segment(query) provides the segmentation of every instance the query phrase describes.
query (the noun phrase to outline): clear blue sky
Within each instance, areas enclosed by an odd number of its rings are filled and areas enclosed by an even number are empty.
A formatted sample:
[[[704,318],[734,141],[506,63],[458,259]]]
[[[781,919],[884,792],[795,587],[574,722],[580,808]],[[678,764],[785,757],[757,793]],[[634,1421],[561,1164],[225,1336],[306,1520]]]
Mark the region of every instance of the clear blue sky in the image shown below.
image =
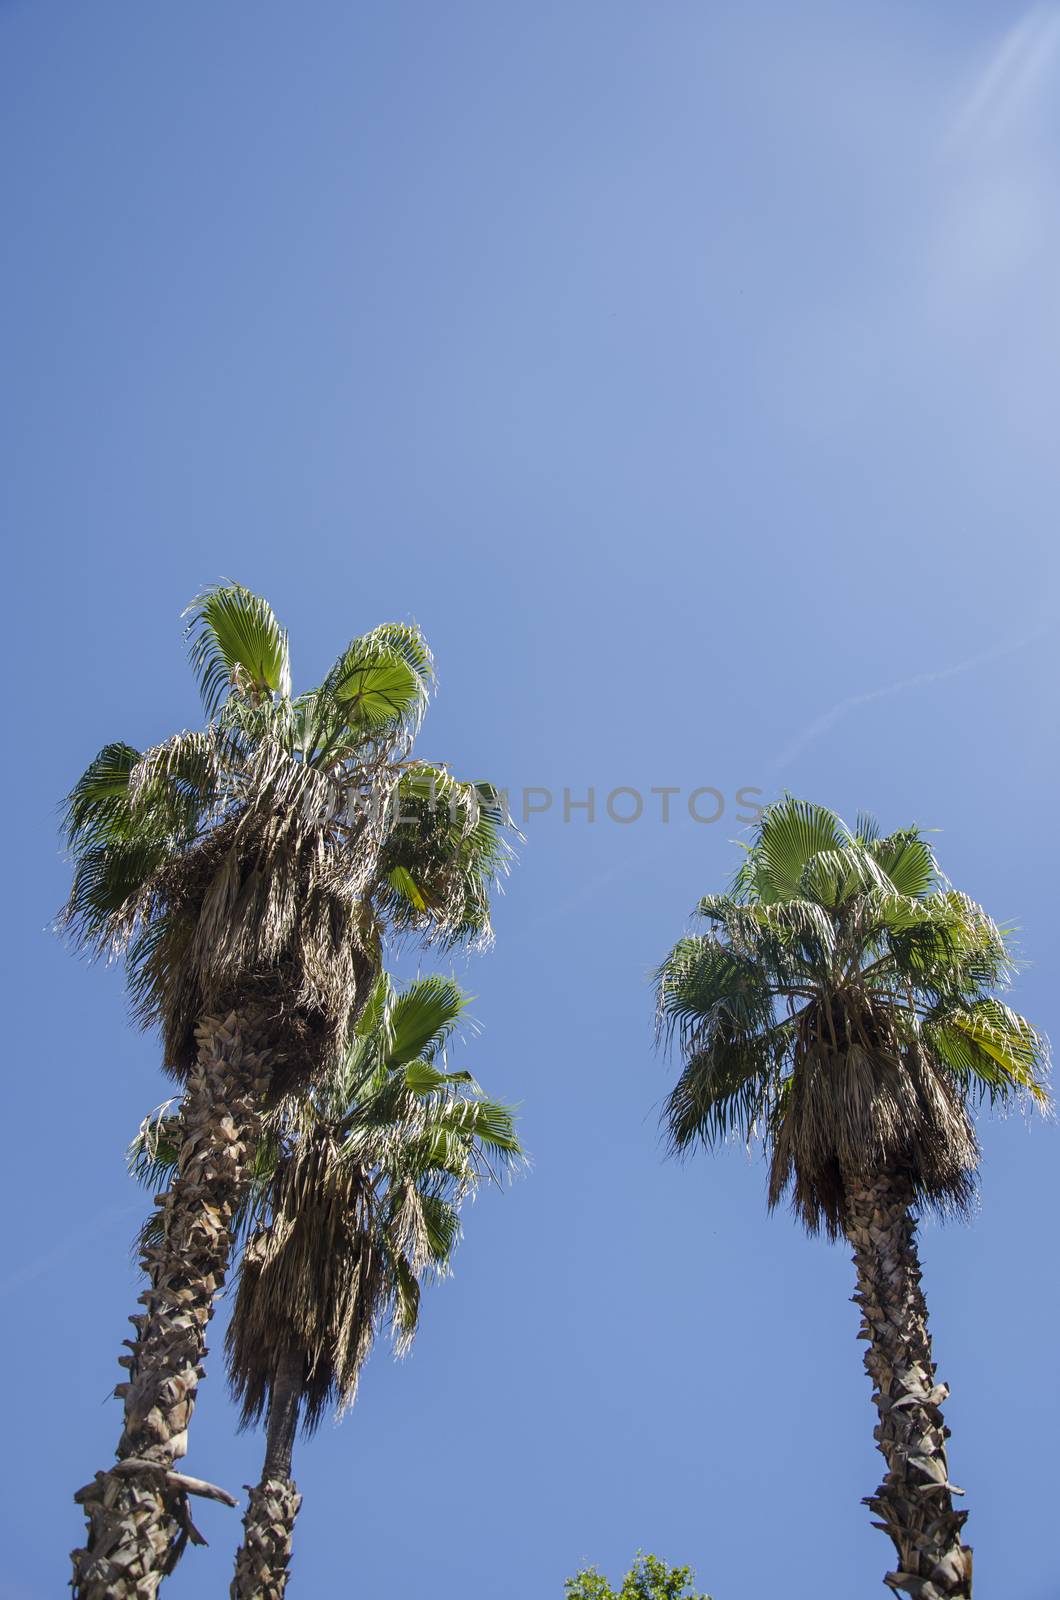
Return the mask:
[[[47,931],[67,883],[55,836],[55,801],[104,740],[147,744],[198,716],[177,616],[198,587],[224,574],[266,593],[292,631],[298,682],[313,683],[349,636],[386,618],[415,616],[435,647],[441,685],[420,748],[513,787],[716,786],[730,802],[720,821],[535,817],[499,913],[496,950],[463,969],[482,1029],[463,1057],[492,1092],[519,1102],[533,1172],[471,1210],[455,1278],[431,1295],[413,1357],[375,1355],[353,1414],[298,1451],[304,1496],[292,1596],[379,1595],[408,1600],[553,1600],[583,1559],[619,1574],[639,1545],[694,1565],[718,1600],[878,1593],[891,1548],[859,1503],[880,1476],[846,1254],[765,1213],[763,1164],[738,1149],[680,1166],[664,1161],[656,1121],[671,1069],[653,1052],[650,974],[701,894],[725,884],[736,857],[735,789],[748,784],[932,827],[950,877],[1023,930],[1018,1005],[1056,1031],[1058,403],[1060,399],[1060,15],[1054,7],[624,0],[159,4],[0,0],[0,138],[4,175],[2,523],[8,542],[7,1008],[2,1357],[7,1428],[3,1600],[58,1595],[81,1523],[69,1494],[109,1458],[117,1435],[116,1358],[137,1291],[128,1245],[144,1201],[123,1173],[123,1143],[163,1090],[153,1042],[127,1027],[120,978],[76,962]],[[969,1227],[926,1228],[927,1287],[982,1594],[1053,1600],[1057,1400],[1056,1130],[1013,1119],[986,1127],[982,1212]],[[233,1436],[216,1324],[188,1468],[236,1489],[257,1477],[261,1439]],[[237,1518],[206,1506],[209,1552],[190,1551],[168,1595],[224,1593]]]

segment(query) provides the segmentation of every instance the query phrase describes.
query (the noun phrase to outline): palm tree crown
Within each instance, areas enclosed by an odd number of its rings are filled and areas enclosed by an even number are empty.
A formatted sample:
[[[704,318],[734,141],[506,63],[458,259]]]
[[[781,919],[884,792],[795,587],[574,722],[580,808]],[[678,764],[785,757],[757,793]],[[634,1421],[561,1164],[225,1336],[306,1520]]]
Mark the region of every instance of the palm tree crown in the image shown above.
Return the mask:
[[[1023,1095],[1046,1105],[1046,1045],[1036,1030],[995,995],[1013,968],[1006,936],[979,905],[944,882],[928,842],[914,826],[885,837],[866,819],[851,830],[823,807],[787,798],[766,810],[729,894],[706,896],[696,909],[710,929],[681,939],[657,974],[659,1015],[664,1034],[679,1039],[684,1065],[665,1112],[674,1149],[735,1134],[764,1138],[770,1155],[770,1206],[786,1193],[809,1230],[843,1231],[847,1180],[886,1171],[907,1177],[914,1197],[944,1210],[966,1206],[972,1193],[978,1151],[969,1105]]]
[[[467,998],[452,979],[437,976],[415,981],[399,994],[385,975],[377,981],[341,1060],[330,1073],[278,1103],[266,1118],[255,1155],[255,1168],[234,1225],[246,1242],[239,1265],[237,1292],[226,1341],[230,1382],[246,1426],[268,1415],[262,1480],[250,1492],[231,1592],[235,1600],[278,1600],[285,1592],[295,1521],[302,1500],[290,1475],[297,1427],[310,1434],[330,1405],[349,1406],[376,1333],[388,1319],[399,1350],[407,1348],[417,1327],[422,1279],[446,1274],[458,1238],[460,1204],[495,1163],[508,1167],[521,1153],[510,1110],[484,1097],[468,1072],[446,1070],[445,1044],[466,1009]],[[157,1184],[171,1176],[178,1161],[180,1120],[163,1107],[144,1122],[132,1151],[134,1168],[145,1183]]]
[[[126,955],[135,1010],[143,1023],[161,1023],[167,1068],[182,1076],[195,1056],[194,1025],[203,1015],[257,1002],[271,1022],[272,1068],[281,1087],[342,1051],[352,1017],[379,969],[381,932],[387,926],[452,943],[489,937],[488,888],[506,863],[505,817],[498,792],[489,784],[458,782],[443,768],[410,759],[432,680],[431,652],[415,626],[388,623],[349,643],[319,687],[293,695],[287,635],[264,600],[232,584],[208,590],[189,609],[190,652],[208,720],[205,729],[177,734],[143,753],[124,743],[107,744],[78,781],[67,802],[66,828],[76,870],[64,920],[75,939],[94,952]]]
[[[245,1221],[251,1239],[241,1259],[235,1303],[227,1338],[230,1380],[247,1425],[267,1410],[274,1382],[293,1354],[301,1362],[300,1407],[304,1431],[311,1432],[330,1404],[350,1405],[376,1330],[389,1318],[399,1349],[407,1348],[417,1326],[421,1277],[445,1275],[459,1234],[459,1205],[495,1161],[507,1167],[521,1154],[510,1110],[484,1097],[469,1073],[445,1070],[445,1044],[465,1010],[467,998],[451,978],[421,978],[398,994],[385,976],[378,981],[340,1066],[309,1095],[278,1109],[272,1121]]]

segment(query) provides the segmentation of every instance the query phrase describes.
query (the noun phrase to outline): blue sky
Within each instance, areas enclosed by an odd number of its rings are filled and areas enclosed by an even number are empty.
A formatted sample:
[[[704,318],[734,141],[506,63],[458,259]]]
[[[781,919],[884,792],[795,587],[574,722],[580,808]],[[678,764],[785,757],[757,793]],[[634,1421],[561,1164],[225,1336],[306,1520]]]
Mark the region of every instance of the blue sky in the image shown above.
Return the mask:
[[[4,1600],[57,1594],[81,1524],[69,1494],[109,1459],[117,1433],[116,1360],[137,1289],[128,1246],[144,1201],[123,1172],[123,1143],[163,1092],[154,1042],[129,1029],[119,977],[74,961],[47,929],[67,882],[55,835],[56,800],[104,740],[148,744],[198,715],[178,614],[202,584],[229,575],[269,595],[293,635],[296,681],[312,684],[349,637],[385,618],[416,617],[434,645],[440,684],[420,749],[512,786],[596,791],[601,813],[531,817],[489,954],[462,968],[481,1028],[462,1057],[492,1092],[520,1103],[532,1172],[471,1209],[454,1279],[431,1295],[413,1356],[375,1355],[354,1412],[297,1453],[304,1494],[291,1594],[547,1600],[583,1559],[620,1574],[639,1545],[694,1566],[717,1600],[875,1592],[891,1551],[859,1503],[879,1479],[847,1255],[765,1214],[762,1160],[737,1148],[679,1166],[663,1159],[656,1118],[673,1069],[653,1051],[650,974],[701,894],[725,884],[737,854],[736,789],[748,785],[932,827],[949,876],[1022,931],[1018,1006],[1056,1032],[1057,601],[1060,13],[1055,7],[596,0],[556,3],[140,5],[0,2],[0,135],[4,172],[2,524],[8,536],[12,760],[5,796],[9,891],[3,1358],[8,1426]],[[1056,1373],[1055,1129],[1013,1118],[986,1126],[981,1211],[970,1226],[924,1229],[935,1342],[983,1593],[1049,1600],[1058,1580],[1050,1526],[1060,1410]],[[188,1468],[236,1489],[258,1475],[260,1438],[233,1435],[215,1326]],[[601,807],[611,789],[714,786],[727,800],[721,819],[612,822]],[[191,1551],[166,1593],[224,1592],[236,1531],[234,1515],[205,1507],[209,1551]]]

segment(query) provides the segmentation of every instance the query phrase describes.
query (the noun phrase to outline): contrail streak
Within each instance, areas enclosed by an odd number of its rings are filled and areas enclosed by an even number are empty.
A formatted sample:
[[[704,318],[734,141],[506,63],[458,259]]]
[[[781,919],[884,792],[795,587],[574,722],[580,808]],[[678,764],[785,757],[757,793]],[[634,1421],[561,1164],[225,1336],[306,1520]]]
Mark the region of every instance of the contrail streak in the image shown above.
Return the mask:
[[[1022,650],[1048,633],[1051,627],[1044,626],[1025,637],[987,650],[965,660],[940,669],[897,681],[872,690],[845,698],[794,736],[767,770],[772,774],[793,762],[808,746],[828,732],[849,711],[864,705],[957,676]]]

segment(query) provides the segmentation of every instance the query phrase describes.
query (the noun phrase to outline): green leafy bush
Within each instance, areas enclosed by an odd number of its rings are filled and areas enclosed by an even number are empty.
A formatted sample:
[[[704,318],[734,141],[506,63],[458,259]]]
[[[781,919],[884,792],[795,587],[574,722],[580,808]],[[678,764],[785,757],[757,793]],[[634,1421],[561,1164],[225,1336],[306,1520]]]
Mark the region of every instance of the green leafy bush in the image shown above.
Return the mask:
[[[594,1568],[586,1568],[565,1582],[566,1600],[711,1600],[710,1596],[697,1593],[694,1588],[694,1571],[689,1567],[672,1567],[652,1554],[639,1554],[618,1591],[613,1589],[607,1579]]]

